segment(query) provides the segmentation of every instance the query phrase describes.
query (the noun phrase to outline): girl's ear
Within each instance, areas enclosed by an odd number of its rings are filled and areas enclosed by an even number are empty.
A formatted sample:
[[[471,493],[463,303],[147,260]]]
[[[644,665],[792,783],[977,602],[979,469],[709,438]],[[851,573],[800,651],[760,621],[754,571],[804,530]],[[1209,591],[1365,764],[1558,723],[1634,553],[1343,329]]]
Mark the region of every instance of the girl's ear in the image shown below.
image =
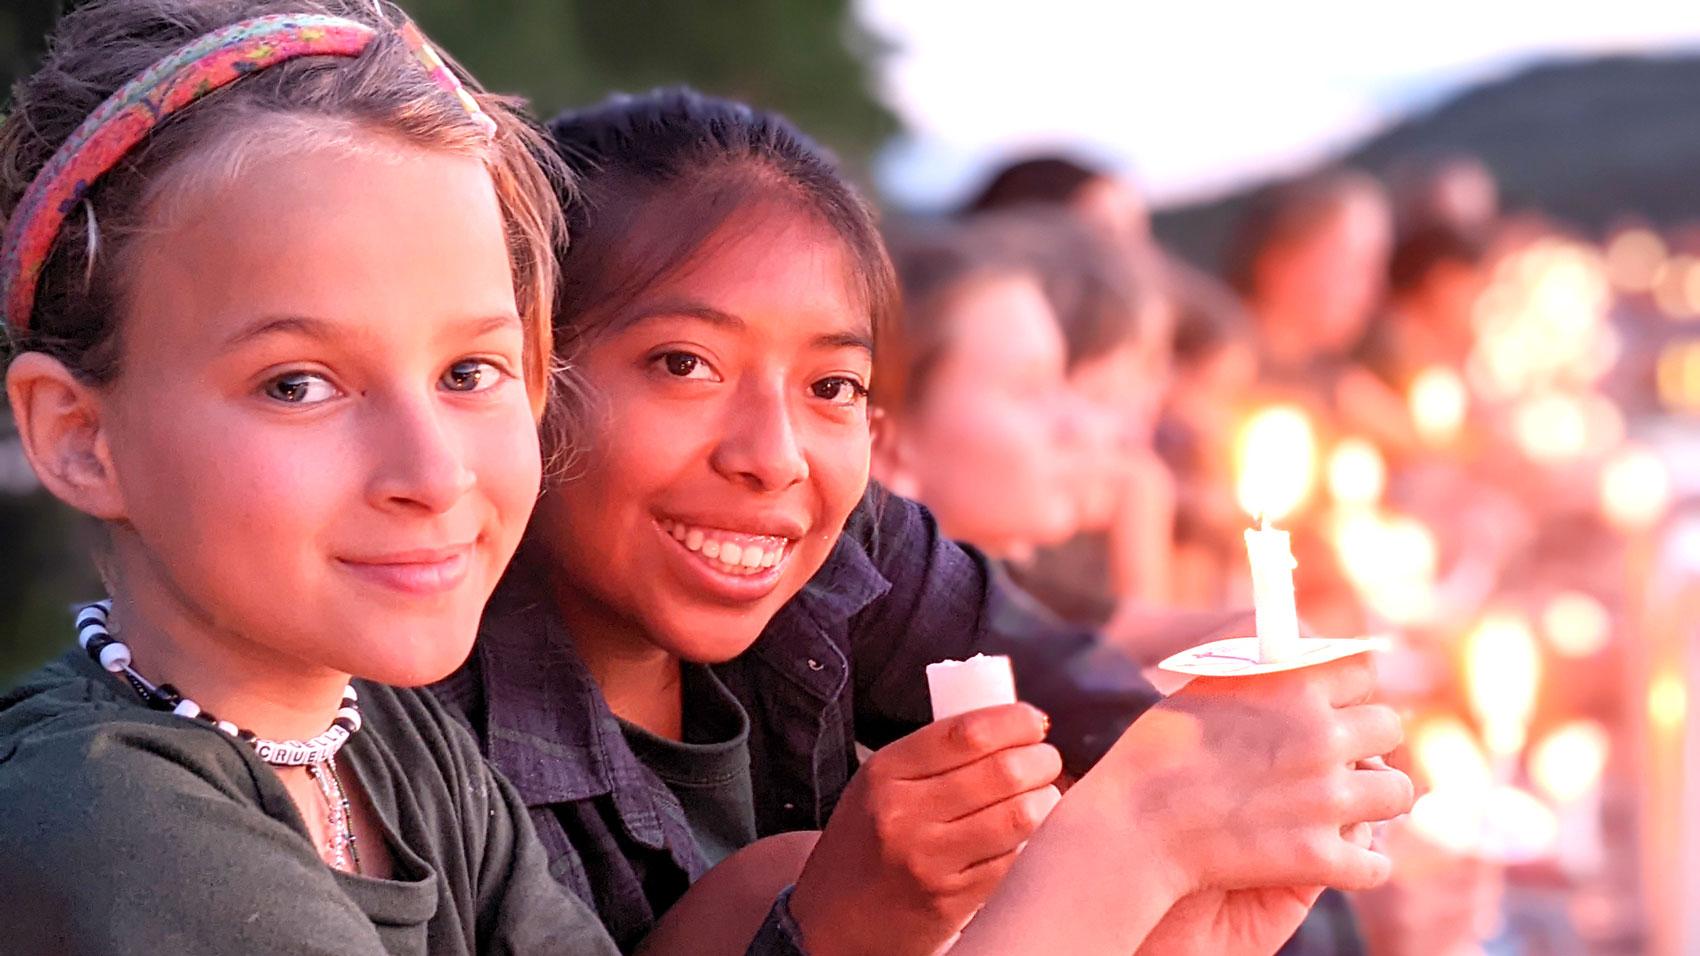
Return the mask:
[[[104,520],[119,520],[126,514],[106,435],[103,398],[98,389],[74,375],[61,361],[39,352],[25,352],[14,359],[6,375],[6,388],[24,452],[40,481],[55,496],[81,511]]]
[[[920,483],[911,465],[913,456],[903,430],[894,417],[883,409],[876,409],[871,422],[873,439],[871,465],[873,476],[885,489],[901,497],[917,500],[920,490]]]

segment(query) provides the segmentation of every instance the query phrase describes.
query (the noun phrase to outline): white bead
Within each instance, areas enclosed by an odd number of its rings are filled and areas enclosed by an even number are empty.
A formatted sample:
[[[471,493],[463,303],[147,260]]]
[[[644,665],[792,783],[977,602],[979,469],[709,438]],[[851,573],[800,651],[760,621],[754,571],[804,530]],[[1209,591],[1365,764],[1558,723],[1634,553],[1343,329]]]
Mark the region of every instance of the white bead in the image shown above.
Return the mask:
[[[350,701],[358,701],[358,695],[353,684],[346,685],[344,697]]]
[[[338,717],[346,718],[351,723],[350,732],[359,730],[362,725],[362,719],[359,711],[354,708],[343,708],[338,711]]]
[[[114,673],[120,672],[132,663],[130,649],[123,643],[114,642],[103,648],[100,653],[100,662],[103,668]]]
[[[233,737],[237,736],[240,730],[235,724],[226,720],[218,720],[215,726],[220,730]]]
[[[199,715],[201,708],[192,699],[184,698],[173,708],[173,713],[181,717],[188,718],[193,718]]]

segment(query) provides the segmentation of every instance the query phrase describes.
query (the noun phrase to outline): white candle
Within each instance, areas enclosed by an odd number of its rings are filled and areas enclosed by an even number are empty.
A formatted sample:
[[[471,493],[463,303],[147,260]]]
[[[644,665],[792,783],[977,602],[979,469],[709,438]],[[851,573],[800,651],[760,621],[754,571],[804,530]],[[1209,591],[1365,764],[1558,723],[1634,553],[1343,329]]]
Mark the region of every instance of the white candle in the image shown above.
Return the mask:
[[[926,670],[934,720],[940,720],[973,710],[1017,702],[1011,660],[1006,656],[977,655],[965,661],[944,661],[927,665]]]
[[[1256,625],[1261,662],[1268,663],[1285,660],[1298,652],[1299,636],[1293,573],[1297,563],[1291,552],[1290,533],[1269,527],[1268,517],[1264,515],[1260,528],[1246,529],[1245,536],[1252,572]]]

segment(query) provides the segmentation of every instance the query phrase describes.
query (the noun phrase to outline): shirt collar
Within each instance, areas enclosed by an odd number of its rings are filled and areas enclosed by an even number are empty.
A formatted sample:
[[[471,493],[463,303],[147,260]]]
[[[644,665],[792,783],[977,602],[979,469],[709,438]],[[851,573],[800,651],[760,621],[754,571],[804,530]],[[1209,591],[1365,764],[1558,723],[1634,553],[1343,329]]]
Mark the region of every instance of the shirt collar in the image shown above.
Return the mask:
[[[566,632],[540,584],[515,568],[502,581],[485,612],[477,645],[485,710],[487,747],[490,761],[511,781],[528,807],[582,800],[608,794],[614,788],[610,736],[619,736],[617,723],[590,674],[574,650]]]

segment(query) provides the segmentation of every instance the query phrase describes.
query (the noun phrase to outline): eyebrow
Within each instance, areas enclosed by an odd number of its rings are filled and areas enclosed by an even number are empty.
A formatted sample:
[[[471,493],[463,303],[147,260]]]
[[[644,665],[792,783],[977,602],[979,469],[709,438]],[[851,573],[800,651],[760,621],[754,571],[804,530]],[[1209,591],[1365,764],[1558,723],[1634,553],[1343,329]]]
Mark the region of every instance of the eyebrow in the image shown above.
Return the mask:
[[[618,324],[620,328],[629,328],[655,319],[682,317],[696,319],[712,325],[732,330],[743,330],[748,324],[740,317],[700,303],[674,301],[659,303],[631,314]],[[815,337],[809,344],[816,349],[830,349],[853,348],[873,353],[872,333],[857,330],[827,333]]]
[[[320,341],[331,339],[338,333],[340,324],[309,316],[286,315],[266,318],[236,332],[225,341],[221,350],[227,352],[254,341],[273,336],[292,335]],[[515,312],[474,317],[457,323],[451,328],[454,332],[471,337],[491,334],[512,327],[524,327],[520,318]]]

